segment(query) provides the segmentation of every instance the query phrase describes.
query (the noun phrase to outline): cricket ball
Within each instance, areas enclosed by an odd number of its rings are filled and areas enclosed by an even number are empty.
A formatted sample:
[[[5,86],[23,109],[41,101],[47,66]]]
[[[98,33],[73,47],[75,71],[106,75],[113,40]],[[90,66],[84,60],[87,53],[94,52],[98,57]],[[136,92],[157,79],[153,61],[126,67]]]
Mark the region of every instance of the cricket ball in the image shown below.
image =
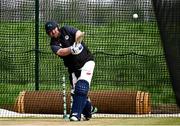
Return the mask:
[[[138,14],[133,14],[133,18],[136,19],[138,18]]]

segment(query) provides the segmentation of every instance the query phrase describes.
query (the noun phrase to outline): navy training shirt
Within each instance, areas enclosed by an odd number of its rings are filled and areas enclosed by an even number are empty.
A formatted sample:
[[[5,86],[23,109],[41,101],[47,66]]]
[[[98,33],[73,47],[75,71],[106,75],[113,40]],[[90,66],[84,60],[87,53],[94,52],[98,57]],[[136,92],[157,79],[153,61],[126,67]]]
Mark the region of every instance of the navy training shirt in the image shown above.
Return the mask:
[[[50,46],[51,46],[52,51],[56,54],[59,49],[61,48],[65,48],[71,46],[72,46],[75,41],[75,35],[78,30],[72,27],[68,26],[64,26],[59,29],[59,30],[61,34],[60,37],[56,38],[51,38]],[[72,55],[72,54],[65,56],[58,56],[61,57],[63,59],[64,63],[64,65],[69,69],[67,70],[71,73],[76,71],[82,67],[87,61],[94,60],[93,56],[89,50],[83,42],[82,41],[82,46],[84,47],[83,51],[79,54],[77,55]]]

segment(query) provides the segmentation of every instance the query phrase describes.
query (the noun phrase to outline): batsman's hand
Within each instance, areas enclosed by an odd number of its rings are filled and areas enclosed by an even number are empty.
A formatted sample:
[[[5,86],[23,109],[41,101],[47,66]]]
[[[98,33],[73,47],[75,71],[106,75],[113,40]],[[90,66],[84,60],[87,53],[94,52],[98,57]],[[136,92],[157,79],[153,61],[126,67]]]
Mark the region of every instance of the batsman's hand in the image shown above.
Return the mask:
[[[77,55],[81,53],[84,47],[83,47],[81,43],[78,43],[74,42],[74,43],[70,48],[71,52],[73,55]]]

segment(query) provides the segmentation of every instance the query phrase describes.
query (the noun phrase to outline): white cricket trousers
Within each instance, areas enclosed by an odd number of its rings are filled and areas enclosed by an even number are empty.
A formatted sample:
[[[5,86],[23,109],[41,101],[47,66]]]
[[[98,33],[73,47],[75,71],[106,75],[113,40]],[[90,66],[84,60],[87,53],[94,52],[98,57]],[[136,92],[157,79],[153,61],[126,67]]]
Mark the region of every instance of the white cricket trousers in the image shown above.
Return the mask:
[[[91,83],[92,78],[95,65],[95,62],[93,61],[88,61],[88,63],[87,61],[81,69],[80,67],[81,73],[79,78],[76,78],[75,74],[73,73],[72,72],[72,77],[73,87],[75,87],[76,82],[79,80],[86,80],[89,84],[89,88]]]

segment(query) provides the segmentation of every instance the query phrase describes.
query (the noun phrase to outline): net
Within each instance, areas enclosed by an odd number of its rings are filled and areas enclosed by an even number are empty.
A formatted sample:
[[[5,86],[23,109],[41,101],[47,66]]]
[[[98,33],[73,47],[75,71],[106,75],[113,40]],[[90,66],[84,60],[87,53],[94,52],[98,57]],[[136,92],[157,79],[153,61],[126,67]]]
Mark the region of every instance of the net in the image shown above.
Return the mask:
[[[49,46],[49,39],[44,30],[44,25],[46,21],[52,20],[56,20],[61,26],[68,25],[75,27],[85,32],[85,41],[95,57],[96,65],[90,91],[94,92],[98,91],[103,92],[128,92],[145,92],[149,94],[151,107],[151,113],[158,114],[164,113],[166,114],[179,113],[179,109],[176,104],[175,96],[173,91],[170,73],[168,71],[168,64],[166,64],[166,58],[162,42],[161,33],[157,19],[162,14],[156,15],[154,7],[160,8],[167,8],[172,7],[170,3],[165,6],[166,0],[162,0],[153,4],[152,0],[135,0],[131,1],[127,0],[42,0],[36,1],[38,4],[33,0],[1,0],[0,9],[0,54],[0,108],[15,111],[14,108],[20,92],[25,91],[47,91],[62,92],[62,77],[65,76],[67,85],[65,89],[70,90],[67,70],[64,66],[62,60],[53,54]],[[119,104],[113,102],[111,104],[117,107],[122,107],[121,101]],[[112,110],[107,110],[105,114],[112,113]],[[107,99],[98,95],[98,97],[102,98],[102,102]],[[139,17],[133,17],[133,14],[137,14]],[[172,13],[178,10],[171,10]],[[172,30],[177,25],[173,25]],[[171,15],[175,17],[178,15]],[[126,111],[129,113],[130,109]],[[108,108],[113,110],[113,108]],[[106,94],[113,95],[108,93]]]

